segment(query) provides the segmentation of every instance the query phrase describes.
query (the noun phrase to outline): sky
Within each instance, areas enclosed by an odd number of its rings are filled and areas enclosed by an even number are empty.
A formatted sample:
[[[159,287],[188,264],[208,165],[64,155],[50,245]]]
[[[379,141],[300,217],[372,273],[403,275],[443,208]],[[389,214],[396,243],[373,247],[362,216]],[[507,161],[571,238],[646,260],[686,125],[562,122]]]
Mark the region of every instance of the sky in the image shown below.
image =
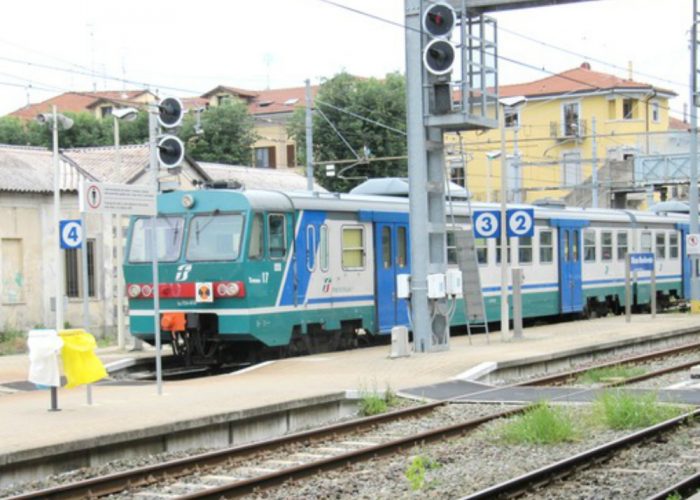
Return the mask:
[[[303,86],[306,78],[315,84],[343,70],[364,77],[381,77],[390,72],[404,70],[405,57],[403,24],[405,19],[404,0],[332,0],[375,17],[360,14],[317,0],[198,1],[194,4],[157,0],[140,1],[128,0],[9,0],[0,22],[0,116],[66,91],[117,90],[149,87],[163,95],[198,96],[221,84],[251,90]],[[593,69],[627,78],[630,61],[635,79],[674,91],[680,95],[670,102],[671,114],[680,119],[689,93],[689,31],[692,20],[692,0],[599,0],[552,7],[533,8],[493,14],[499,25],[499,54],[520,64],[500,60],[499,67],[501,84],[528,82],[579,66],[586,59]]]

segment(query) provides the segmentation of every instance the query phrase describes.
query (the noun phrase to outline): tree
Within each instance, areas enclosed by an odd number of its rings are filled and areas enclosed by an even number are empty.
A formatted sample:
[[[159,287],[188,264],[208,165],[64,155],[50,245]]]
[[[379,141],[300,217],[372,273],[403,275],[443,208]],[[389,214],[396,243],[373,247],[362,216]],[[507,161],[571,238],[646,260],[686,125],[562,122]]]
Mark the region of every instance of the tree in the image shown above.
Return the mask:
[[[358,78],[346,73],[341,73],[322,83],[314,102],[315,110],[313,118],[314,163],[355,159],[355,155],[344,141],[348,143],[358,156],[379,159],[406,156],[406,136],[399,131],[405,130],[406,117],[405,96],[405,78],[397,73],[388,74],[383,80]],[[314,176],[319,183],[330,190],[345,192],[368,178],[407,176],[407,163],[405,159],[361,162],[354,166],[350,163],[336,163],[336,177],[326,177],[325,168],[314,167]],[[299,146],[300,158],[305,162],[305,110],[299,107],[290,121],[289,132]]]
[[[27,145],[27,133],[19,118],[10,116],[3,117],[0,117],[0,144]]]
[[[251,164],[251,149],[257,138],[254,128],[253,118],[248,113],[247,106],[243,101],[235,99],[225,101],[218,106],[208,108],[201,113],[201,133],[195,131],[196,117],[194,113],[188,113],[184,121],[180,136],[186,143],[186,152],[196,160],[230,164],[247,165]]]

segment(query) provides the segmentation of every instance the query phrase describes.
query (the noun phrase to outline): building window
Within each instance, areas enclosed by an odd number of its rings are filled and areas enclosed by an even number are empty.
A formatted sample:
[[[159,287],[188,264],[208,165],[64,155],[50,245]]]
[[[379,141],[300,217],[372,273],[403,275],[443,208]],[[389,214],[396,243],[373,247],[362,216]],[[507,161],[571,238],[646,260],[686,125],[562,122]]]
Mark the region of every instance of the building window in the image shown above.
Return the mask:
[[[231,100],[231,95],[225,94],[220,95],[216,96],[217,105],[222,105]]]
[[[2,266],[2,272],[0,276],[2,285],[1,287],[3,304],[18,304],[24,302],[24,291],[25,277],[23,271],[23,247],[21,239],[2,239],[0,249],[0,262]]]
[[[275,152],[275,147],[262,147],[260,148],[255,148],[254,152],[255,158],[255,167],[264,168],[272,168],[276,167]]]
[[[521,237],[518,241],[518,260],[520,264],[527,264],[532,263],[532,237]]]
[[[70,298],[78,298],[83,296],[83,287],[82,249],[65,249],[65,284],[66,296]],[[96,297],[95,282],[95,257],[94,253],[95,243],[95,239],[87,239],[87,246],[88,290],[88,297]]]
[[[613,237],[612,232],[605,231],[601,233],[601,257],[602,261],[611,261],[613,257]]]
[[[666,236],[665,232],[657,232],[656,235],[656,259],[666,259]]]
[[[581,154],[578,152],[570,152],[568,153],[564,153],[562,157],[562,187],[569,188],[577,186],[581,183],[582,178],[581,159]]]
[[[679,255],[679,241],[677,233],[670,233],[669,236],[669,259],[677,259]]]
[[[623,99],[623,119],[627,120],[631,120],[636,118],[637,99],[629,98],[625,98],[627,99]]]
[[[594,230],[584,230],[583,236],[584,258],[584,262],[596,262],[596,234]]]
[[[563,137],[575,137],[580,135],[580,105],[577,101],[573,103],[569,103],[563,104],[562,109],[563,118],[562,123],[563,124],[562,133]]]
[[[544,230],[540,232],[539,239],[539,255],[541,264],[549,263],[553,263],[553,243],[552,234],[553,234],[551,230]]]
[[[621,232],[618,232],[617,237],[617,260],[625,260],[628,250],[628,234],[625,230]]]
[[[363,269],[365,265],[364,260],[364,229],[361,227],[344,227],[342,231],[342,267],[346,270],[358,270]]]
[[[287,162],[287,166],[290,167],[294,167],[297,165],[296,160],[296,151],[295,146],[294,144],[290,144],[286,146]]]
[[[608,100],[608,119],[612,120],[616,118],[616,99],[612,99]]]
[[[111,106],[105,106],[100,108],[101,118],[106,118],[112,115],[113,111],[113,107]]]
[[[286,238],[286,233],[285,216],[282,214],[270,214],[268,217],[268,252],[271,259],[281,259],[285,258],[287,245]]]
[[[658,101],[653,101],[651,104],[651,110],[652,120],[655,124],[660,122],[660,105]]]

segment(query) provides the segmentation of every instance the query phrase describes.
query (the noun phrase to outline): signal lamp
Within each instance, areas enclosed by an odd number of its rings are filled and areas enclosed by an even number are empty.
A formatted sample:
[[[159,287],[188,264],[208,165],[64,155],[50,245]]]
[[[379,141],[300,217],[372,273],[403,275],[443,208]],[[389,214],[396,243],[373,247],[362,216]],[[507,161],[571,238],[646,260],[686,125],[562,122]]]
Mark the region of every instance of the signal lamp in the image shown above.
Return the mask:
[[[449,37],[455,25],[456,16],[452,7],[445,3],[440,2],[432,5],[425,10],[423,14],[423,30],[433,37]]]
[[[166,128],[173,128],[179,126],[182,121],[184,113],[181,101],[175,97],[168,97],[161,100],[158,105],[158,112],[159,110],[158,119],[160,125]]]
[[[423,61],[426,68],[430,73],[438,76],[448,74],[452,69],[455,58],[455,47],[449,42],[442,39],[434,39],[424,48]]]

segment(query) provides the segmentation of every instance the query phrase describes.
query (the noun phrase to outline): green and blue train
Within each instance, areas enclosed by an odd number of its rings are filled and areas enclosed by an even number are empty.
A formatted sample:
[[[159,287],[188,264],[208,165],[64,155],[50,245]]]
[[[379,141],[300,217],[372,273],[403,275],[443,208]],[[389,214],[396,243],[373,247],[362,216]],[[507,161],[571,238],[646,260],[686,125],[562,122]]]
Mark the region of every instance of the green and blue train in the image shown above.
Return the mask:
[[[270,349],[289,354],[348,348],[368,339],[389,335],[393,326],[410,324],[406,300],[397,297],[397,275],[411,273],[408,199],[396,197],[232,189],[203,189],[159,194],[156,227],[158,259],[161,339],[189,362],[217,363],[245,359]],[[689,295],[690,268],[684,247],[689,218],[684,214],[545,206],[534,206],[535,229],[533,238],[510,238],[508,259],[523,270],[523,309],[525,318],[617,313],[625,308],[625,256],[630,252],[653,252],[656,257],[657,301],[660,306],[676,303]],[[149,343],[155,342],[151,236],[152,219],[136,217],[130,223],[127,252],[124,267],[131,333]],[[476,239],[476,250],[487,317],[490,322],[500,321],[500,242],[495,239]],[[643,307],[650,303],[650,277],[639,275],[633,287],[634,306]],[[467,203],[451,203],[453,230],[470,227]],[[458,296],[452,326],[464,325],[466,319]],[[454,241],[448,231],[447,256],[450,266],[456,267]],[[494,204],[471,203],[471,210],[498,209]]]

